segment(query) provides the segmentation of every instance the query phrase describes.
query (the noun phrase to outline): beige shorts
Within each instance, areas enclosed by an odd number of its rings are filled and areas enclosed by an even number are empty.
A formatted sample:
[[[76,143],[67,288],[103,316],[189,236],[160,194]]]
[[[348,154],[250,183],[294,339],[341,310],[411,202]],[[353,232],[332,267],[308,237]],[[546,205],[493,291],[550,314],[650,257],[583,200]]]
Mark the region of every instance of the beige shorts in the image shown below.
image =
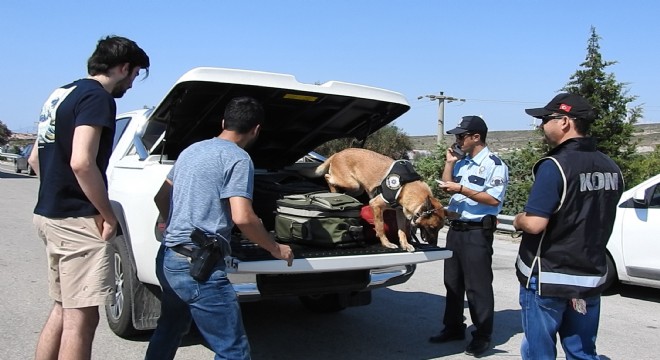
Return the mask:
[[[34,214],[33,221],[40,237],[46,246],[48,266],[49,296],[58,302],[62,303],[63,308],[79,308],[111,304],[114,291],[114,263],[111,258],[111,243],[102,240],[98,227],[93,217],[86,217],[53,219]]]

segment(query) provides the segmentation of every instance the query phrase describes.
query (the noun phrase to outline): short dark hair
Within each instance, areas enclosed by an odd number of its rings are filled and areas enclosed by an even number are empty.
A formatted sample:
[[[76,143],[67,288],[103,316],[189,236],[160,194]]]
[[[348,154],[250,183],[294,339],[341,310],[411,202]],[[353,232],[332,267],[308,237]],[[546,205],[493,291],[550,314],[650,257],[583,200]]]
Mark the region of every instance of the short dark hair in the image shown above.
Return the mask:
[[[593,121],[588,119],[572,117],[568,115],[565,115],[571,118],[573,118],[572,119],[575,125],[576,132],[580,134],[581,135],[588,135],[589,132]]]
[[[149,73],[150,61],[148,55],[133,41],[124,37],[111,35],[99,40],[95,50],[88,60],[88,74],[92,76],[103,74],[107,74],[110,69],[120,64],[129,63],[131,72],[136,66],[146,70],[145,79]]]
[[[264,111],[262,106],[256,99],[249,97],[237,97],[230,100],[225,109],[224,116],[224,129],[232,131],[235,131],[240,134],[245,134],[252,130],[255,126],[263,124],[264,120]]]

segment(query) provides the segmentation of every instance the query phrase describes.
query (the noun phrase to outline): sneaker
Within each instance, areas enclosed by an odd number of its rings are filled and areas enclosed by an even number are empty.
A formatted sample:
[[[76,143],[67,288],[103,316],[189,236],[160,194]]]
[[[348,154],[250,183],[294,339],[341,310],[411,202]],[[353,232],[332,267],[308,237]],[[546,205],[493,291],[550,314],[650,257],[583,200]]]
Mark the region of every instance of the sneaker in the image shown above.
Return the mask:
[[[491,343],[487,340],[478,338],[474,338],[468,345],[465,350],[465,354],[477,357],[479,356],[489,349]]]
[[[459,331],[461,332],[456,331],[452,332],[446,331],[443,330],[439,335],[433,336],[429,338],[429,342],[434,343],[446,343],[444,342],[463,340],[465,339],[465,335],[464,331]]]

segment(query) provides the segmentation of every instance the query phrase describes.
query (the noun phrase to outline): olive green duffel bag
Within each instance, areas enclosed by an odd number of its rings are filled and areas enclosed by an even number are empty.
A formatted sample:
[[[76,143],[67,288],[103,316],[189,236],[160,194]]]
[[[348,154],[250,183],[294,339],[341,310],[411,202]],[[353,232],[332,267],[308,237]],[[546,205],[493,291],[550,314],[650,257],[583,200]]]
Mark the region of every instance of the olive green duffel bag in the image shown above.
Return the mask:
[[[363,229],[360,219],[360,209],[364,205],[354,198],[346,194],[323,192],[316,192],[307,194],[287,195],[277,201],[277,207],[275,219],[275,235],[282,242],[302,244],[303,245],[329,247],[359,245],[364,241]]]

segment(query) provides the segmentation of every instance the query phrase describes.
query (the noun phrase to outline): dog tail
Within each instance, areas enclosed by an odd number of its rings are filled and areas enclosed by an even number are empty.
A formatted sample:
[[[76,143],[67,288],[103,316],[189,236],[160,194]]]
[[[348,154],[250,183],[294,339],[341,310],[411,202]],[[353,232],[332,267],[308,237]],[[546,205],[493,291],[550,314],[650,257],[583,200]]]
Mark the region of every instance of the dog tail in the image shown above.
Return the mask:
[[[328,172],[330,161],[329,157],[326,161],[319,165],[314,167],[308,167],[302,168],[297,170],[298,173],[305,177],[310,178],[318,178],[323,176]]]

